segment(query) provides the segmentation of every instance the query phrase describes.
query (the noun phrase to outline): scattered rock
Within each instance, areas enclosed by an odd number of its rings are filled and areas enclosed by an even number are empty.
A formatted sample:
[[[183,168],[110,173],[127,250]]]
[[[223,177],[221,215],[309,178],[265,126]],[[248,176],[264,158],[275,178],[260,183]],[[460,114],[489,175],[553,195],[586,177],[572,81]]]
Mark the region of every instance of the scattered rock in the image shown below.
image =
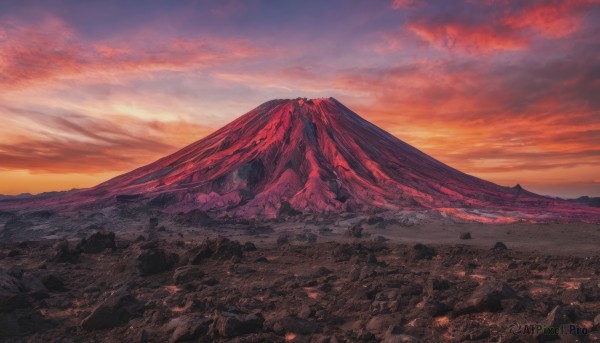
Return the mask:
[[[201,270],[199,266],[191,265],[193,266],[186,266],[180,267],[176,269],[173,276],[175,284],[179,285],[187,283],[198,280],[204,277],[205,273]]]
[[[53,291],[65,291],[66,289],[63,280],[55,275],[51,274],[46,274],[41,277],[41,280],[43,284],[48,290]]]
[[[287,234],[283,234],[278,237],[276,242],[278,246],[279,245],[284,245],[289,244],[289,236]]]
[[[508,284],[494,280],[492,281],[487,281],[476,289],[475,290],[468,299],[455,305],[454,310],[454,314],[458,315],[470,313],[474,313],[487,311],[494,312],[498,311],[502,309],[501,302],[504,299],[517,299],[518,297],[516,293]]]
[[[209,327],[212,322],[210,319],[198,314],[188,314],[170,320],[164,327],[163,330],[167,332],[172,332],[169,342],[172,343],[190,341],[195,340],[202,336],[204,336],[208,333]]]
[[[42,299],[48,297],[48,290],[40,279],[34,275],[25,275],[21,280],[22,287],[26,293],[37,299]]]
[[[144,305],[142,304],[129,293],[124,293],[118,292],[111,295],[105,300],[93,309],[92,313],[84,319],[81,323],[82,328],[86,330],[99,330],[111,328],[126,323],[131,319],[141,315],[144,309]]]
[[[84,253],[90,254],[94,254],[99,253],[107,249],[116,250],[115,238],[115,234],[112,232],[102,231],[98,231],[90,236],[90,237],[81,241],[76,248],[76,250],[80,250]]]
[[[160,249],[151,249],[145,251],[137,257],[138,263],[138,268],[141,276],[151,275],[161,273],[171,268],[178,262],[179,258],[178,254],[167,254],[164,250]]]
[[[77,263],[79,256],[79,252],[75,251],[71,251],[69,244],[67,240],[62,240],[57,242],[53,245],[54,255],[48,260],[52,262],[65,263]]]
[[[421,260],[425,259],[429,260],[433,258],[436,254],[436,252],[434,248],[432,248],[420,243],[415,244],[412,249],[410,255],[412,259],[417,260]]]
[[[207,239],[197,248],[193,250],[194,255],[191,260],[191,264],[199,264],[204,260],[208,258],[220,260],[229,260],[235,256],[241,258],[243,257],[242,245],[236,241],[232,241],[222,236],[219,236],[213,239]]]
[[[221,337],[226,338],[231,338],[243,335],[262,331],[264,319],[261,313],[245,314],[237,314],[226,312],[218,312],[215,317],[211,332],[213,338],[217,338]]]
[[[502,242],[496,242],[493,248],[491,249],[496,250],[506,250],[508,249],[506,245]]]
[[[470,233],[471,232],[462,232],[461,234],[460,232],[459,238],[462,240],[467,240],[472,239],[472,237]]]
[[[273,331],[279,334],[291,333],[304,335],[316,333],[316,332],[320,331],[320,327],[317,324],[307,320],[293,316],[287,316],[285,317],[273,319],[266,324],[267,326],[271,327]]]
[[[363,236],[363,228],[359,225],[361,224],[357,224],[347,230],[346,231],[344,234],[346,236],[356,238],[362,238]]]
[[[243,247],[243,251],[249,252],[256,251],[257,249],[255,245],[251,242],[246,242]]]

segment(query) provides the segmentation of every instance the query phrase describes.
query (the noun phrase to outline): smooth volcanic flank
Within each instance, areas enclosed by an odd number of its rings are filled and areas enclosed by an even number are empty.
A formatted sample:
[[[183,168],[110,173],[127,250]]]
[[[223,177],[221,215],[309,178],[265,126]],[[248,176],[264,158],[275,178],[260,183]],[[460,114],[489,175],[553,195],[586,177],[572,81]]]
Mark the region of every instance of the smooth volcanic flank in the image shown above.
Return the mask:
[[[537,195],[518,187],[503,187],[460,172],[432,158],[362,118],[333,98],[306,100],[301,98],[266,102],[210,135],[160,160],[110,180],[95,187],[61,197],[46,200],[56,206],[107,206],[119,202],[132,202],[157,207],[170,212],[188,211],[196,208],[220,217],[225,215],[244,218],[275,217],[283,210],[322,213],[433,209],[467,219],[485,220],[486,216],[473,214],[480,210],[502,213],[499,217],[535,220],[570,220],[599,221],[600,210]]]

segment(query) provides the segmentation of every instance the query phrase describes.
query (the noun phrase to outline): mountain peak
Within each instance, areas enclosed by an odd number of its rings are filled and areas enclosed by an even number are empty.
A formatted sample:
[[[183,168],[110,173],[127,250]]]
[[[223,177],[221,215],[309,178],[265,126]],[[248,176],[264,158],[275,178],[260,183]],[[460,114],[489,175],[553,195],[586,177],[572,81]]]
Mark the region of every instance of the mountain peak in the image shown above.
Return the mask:
[[[135,203],[174,212],[200,210],[213,215],[252,218],[277,216],[282,208],[292,212],[334,213],[339,212],[368,212],[384,210],[419,210],[432,209],[456,215],[456,208],[468,208],[499,211],[540,212],[568,218],[582,212],[573,205],[527,192],[517,192],[460,172],[436,160],[367,121],[333,98],[297,98],[273,100],[266,102],[206,137],[166,157],[89,189],[62,197],[59,202],[70,207],[86,204],[97,206],[134,199]]]

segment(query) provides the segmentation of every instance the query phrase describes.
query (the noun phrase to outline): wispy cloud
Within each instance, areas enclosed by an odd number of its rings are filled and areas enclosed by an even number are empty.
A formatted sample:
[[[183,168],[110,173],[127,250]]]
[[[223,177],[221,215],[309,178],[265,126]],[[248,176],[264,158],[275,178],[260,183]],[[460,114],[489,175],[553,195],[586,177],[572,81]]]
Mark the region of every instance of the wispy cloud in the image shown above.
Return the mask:
[[[0,143],[0,169],[23,169],[35,172],[67,173],[76,171],[80,173],[97,173],[118,170],[125,170],[175,151],[178,147],[173,146],[172,142],[181,140],[182,136],[187,137],[190,143],[198,137],[205,135],[213,130],[195,124],[183,122],[164,122],[152,121],[148,122],[127,118],[99,119],[76,113],[62,113],[54,115],[32,111],[1,106],[0,110],[3,116],[17,116],[17,121],[30,128],[29,133],[12,135],[10,142]],[[30,121],[29,125],[22,121]],[[33,123],[40,124],[37,128]]]
[[[57,18],[47,17],[41,23],[29,24],[14,20],[6,20],[0,23],[1,40],[0,41],[0,87],[7,89],[52,79],[115,77],[130,73],[145,73],[159,71],[184,70],[219,65],[237,60],[256,57],[269,51],[268,48],[259,48],[247,40],[221,37],[171,38],[165,39],[148,35],[127,37],[99,42],[86,42],[67,24]]]

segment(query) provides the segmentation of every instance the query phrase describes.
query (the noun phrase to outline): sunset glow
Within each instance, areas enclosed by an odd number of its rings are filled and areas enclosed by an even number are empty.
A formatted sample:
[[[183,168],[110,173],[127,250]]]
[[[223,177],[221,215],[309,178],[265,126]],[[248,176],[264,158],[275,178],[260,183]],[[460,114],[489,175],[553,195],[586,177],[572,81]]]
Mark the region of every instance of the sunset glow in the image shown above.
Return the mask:
[[[235,1],[159,2],[81,2],[56,0],[34,3],[29,1],[0,3],[0,194],[35,193],[91,186],[155,160],[201,138],[271,98],[334,97],[371,122],[454,168],[502,185],[519,185],[542,194],[570,197],[585,195],[600,196],[600,53],[597,39],[600,28],[600,0],[538,1],[427,1],[411,0],[351,2]]]

